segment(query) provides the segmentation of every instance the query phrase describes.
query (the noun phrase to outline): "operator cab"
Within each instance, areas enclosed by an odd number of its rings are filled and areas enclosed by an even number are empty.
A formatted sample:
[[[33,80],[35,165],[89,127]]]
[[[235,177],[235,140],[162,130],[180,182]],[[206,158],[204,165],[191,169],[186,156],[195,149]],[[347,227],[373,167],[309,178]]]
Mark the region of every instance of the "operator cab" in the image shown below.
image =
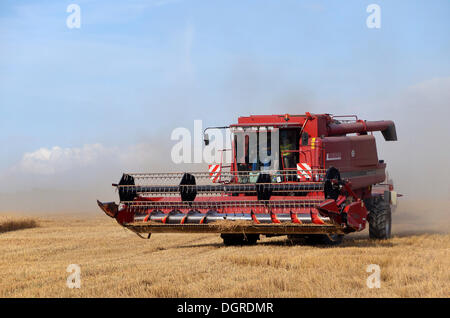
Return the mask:
[[[274,172],[282,170],[285,171],[296,170],[299,157],[300,133],[300,128],[290,128],[274,129],[270,127],[258,126],[260,127],[238,127],[233,132],[233,148],[235,168],[238,172],[242,171],[249,172],[250,176],[254,175],[254,178],[250,178],[249,182],[255,182],[257,175],[262,171],[270,171]],[[240,181],[245,182],[245,180]]]

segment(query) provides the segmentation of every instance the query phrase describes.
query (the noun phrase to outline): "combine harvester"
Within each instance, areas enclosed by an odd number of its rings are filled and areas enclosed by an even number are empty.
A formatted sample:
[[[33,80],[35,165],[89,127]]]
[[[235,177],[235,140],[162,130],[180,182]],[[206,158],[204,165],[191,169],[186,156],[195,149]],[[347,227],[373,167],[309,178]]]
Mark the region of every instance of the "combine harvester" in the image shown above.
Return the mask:
[[[118,184],[112,184],[117,188],[120,200],[119,204],[112,202],[98,204],[107,215],[116,219],[118,223],[136,233],[143,238],[150,238],[151,233],[220,233],[225,245],[255,244],[261,235],[272,236],[287,235],[292,239],[302,239],[308,243],[339,244],[345,234],[364,230],[368,221],[370,239],[388,239],[391,234],[391,206],[396,205],[397,195],[391,183],[384,183],[386,178],[386,163],[378,158],[374,131],[380,131],[386,141],[397,141],[395,125],[392,121],[363,121],[354,116],[337,116],[307,113],[303,115],[264,115],[240,117],[238,123],[225,127],[212,127],[207,129],[230,128],[232,135],[231,149],[223,149],[232,153],[232,164],[209,165],[209,172],[177,173],[125,173]],[[265,152],[271,156],[270,166],[255,159],[248,142],[250,133],[259,140],[263,135],[268,137],[264,148],[259,142],[255,152]],[[208,134],[204,131],[205,145],[209,144]],[[274,140],[277,146],[272,149]]]

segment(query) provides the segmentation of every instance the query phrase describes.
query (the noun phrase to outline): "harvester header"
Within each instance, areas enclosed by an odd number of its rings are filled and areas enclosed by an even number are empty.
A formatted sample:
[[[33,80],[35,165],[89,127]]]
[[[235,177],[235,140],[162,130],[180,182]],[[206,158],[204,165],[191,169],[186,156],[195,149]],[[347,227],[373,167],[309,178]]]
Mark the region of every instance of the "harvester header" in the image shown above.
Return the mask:
[[[391,205],[397,197],[392,184],[386,183],[386,163],[378,158],[373,132],[380,131],[387,142],[397,140],[395,125],[392,121],[364,121],[355,116],[333,116],[329,114],[313,114],[307,113],[300,115],[262,115],[239,117],[237,124],[217,128],[228,128],[231,132],[231,149],[222,149],[232,153],[232,164],[222,162],[209,165],[208,172],[156,173],[124,173],[118,184],[112,184],[118,189],[120,204],[98,202],[101,209],[120,224],[139,235],[164,232],[181,233],[220,233],[226,245],[255,243],[261,235],[272,236],[281,235],[324,243],[339,243],[344,234],[364,230],[368,221],[371,238],[389,238],[391,229]],[[205,144],[210,143],[205,131]]]

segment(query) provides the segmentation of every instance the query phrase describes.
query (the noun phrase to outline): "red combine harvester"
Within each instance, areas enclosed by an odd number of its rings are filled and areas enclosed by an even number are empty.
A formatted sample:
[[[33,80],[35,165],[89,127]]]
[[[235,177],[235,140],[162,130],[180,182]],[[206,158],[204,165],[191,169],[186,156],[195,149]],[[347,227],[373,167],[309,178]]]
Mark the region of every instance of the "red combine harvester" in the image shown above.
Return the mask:
[[[223,149],[232,153],[232,163],[228,165],[222,163],[209,166],[209,172],[177,173],[125,173],[118,184],[112,184],[118,189],[120,203],[98,203],[101,209],[120,224],[144,238],[150,238],[151,233],[220,233],[225,245],[255,244],[261,235],[271,236],[286,235],[293,239],[301,239],[311,243],[335,244],[341,242],[344,234],[364,230],[368,221],[370,238],[385,239],[391,236],[391,206],[396,204],[397,196],[392,184],[386,183],[386,163],[378,159],[374,131],[380,131],[386,141],[397,141],[395,125],[392,121],[363,121],[354,116],[337,116],[307,113],[303,115],[264,115],[240,117],[237,124],[226,127],[212,127],[207,129],[229,128],[232,133],[231,149]],[[270,162],[259,160],[262,152],[270,155]],[[257,147],[249,147],[249,140],[257,140]],[[204,133],[205,145],[209,144],[208,134]]]

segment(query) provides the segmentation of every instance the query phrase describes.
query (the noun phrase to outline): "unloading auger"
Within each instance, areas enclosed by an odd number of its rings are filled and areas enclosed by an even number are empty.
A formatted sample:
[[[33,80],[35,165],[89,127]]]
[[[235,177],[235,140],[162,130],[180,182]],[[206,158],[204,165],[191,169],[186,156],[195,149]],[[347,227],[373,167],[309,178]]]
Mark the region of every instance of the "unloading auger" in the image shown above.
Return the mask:
[[[101,209],[120,224],[142,237],[149,238],[152,233],[220,233],[226,245],[255,243],[261,235],[271,236],[286,235],[292,238],[302,238],[309,241],[335,244],[341,241],[344,234],[364,230],[368,221],[370,238],[389,239],[391,232],[391,205],[395,205],[397,196],[391,183],[383,183],[386,178],[386,163],[378,158],[375,140],[372,132],[379,130],[387,141],[397,140],[395,126],[392,121],[363,121],[354,116],[336,116],[306,113],[302,115],[269,115],[240,117],[237,124],[228,126],[232,133],[232,147],[223,151],[232,151],[232,164],[227,166],[222,163],[210,165],[208,172],[164,173],[124,173],[118,184],[113,184],[118,190],[120,203],[97,201]],[[260,156],[252,156],[248,140],[257,140],[256,152],[271,153],[270,167],[259,160]],[[262,137],[270,139],[277,138],[278,143],[267,142],[263,148],[260,141]],[[205,144],[209,143],[208,136],[205,132]]]

